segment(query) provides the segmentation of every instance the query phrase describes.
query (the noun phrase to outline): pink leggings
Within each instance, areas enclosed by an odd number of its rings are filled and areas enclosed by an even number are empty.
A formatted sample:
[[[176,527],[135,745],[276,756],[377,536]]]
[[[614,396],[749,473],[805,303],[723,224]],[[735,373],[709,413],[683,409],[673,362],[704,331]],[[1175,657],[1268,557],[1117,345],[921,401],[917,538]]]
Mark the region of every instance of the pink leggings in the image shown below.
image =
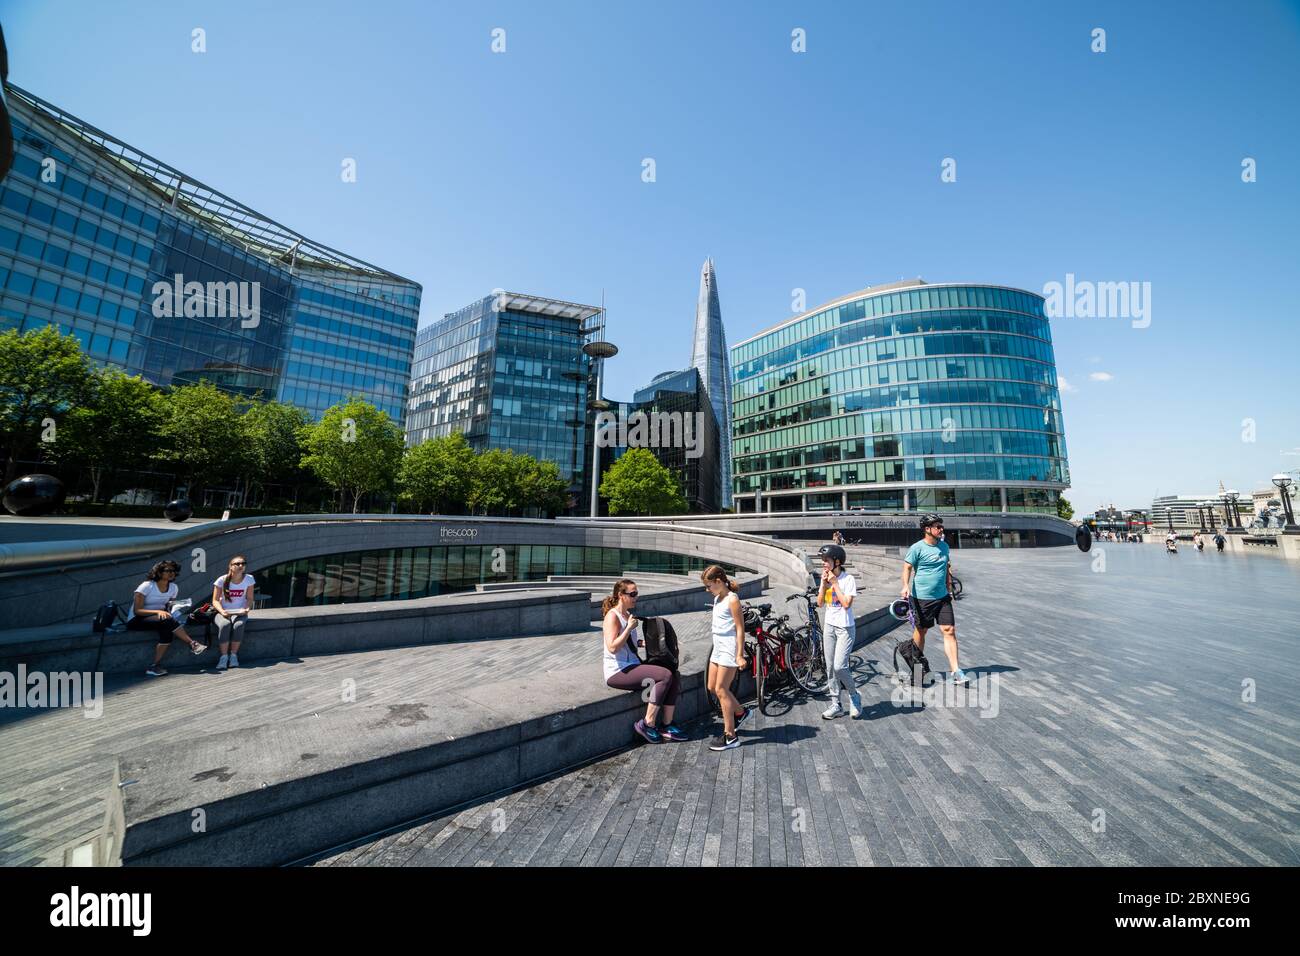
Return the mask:
[[[657,665],[639,664],[611,676],[607,682],[608,686],[622,690],[640,690],[649,682],[654,682],[650,701],[657,705],[669,707],[675,706],[680,690],[680,677],[679,673]]]

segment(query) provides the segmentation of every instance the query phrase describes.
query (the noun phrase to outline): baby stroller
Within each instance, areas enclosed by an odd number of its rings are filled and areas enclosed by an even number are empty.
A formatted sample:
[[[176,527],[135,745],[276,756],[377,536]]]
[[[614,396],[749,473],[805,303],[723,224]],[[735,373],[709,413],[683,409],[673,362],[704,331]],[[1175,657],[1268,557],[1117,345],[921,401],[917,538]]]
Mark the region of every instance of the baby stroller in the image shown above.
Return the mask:
[[[1178,550],[1177,543],[1177,539],[1166,539],[1166,547],[1167,553],[1176,554]]]

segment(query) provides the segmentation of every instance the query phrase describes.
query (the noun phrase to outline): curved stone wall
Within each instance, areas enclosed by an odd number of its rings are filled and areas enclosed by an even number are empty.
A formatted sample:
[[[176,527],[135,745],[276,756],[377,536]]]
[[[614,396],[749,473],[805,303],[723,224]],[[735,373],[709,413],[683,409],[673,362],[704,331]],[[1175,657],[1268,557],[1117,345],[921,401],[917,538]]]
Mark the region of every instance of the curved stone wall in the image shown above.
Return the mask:
[[[810,579],[803,550],[770,539],[723,530],[688,527],[659,522],[585,521],[459,517],[321,515],[242,519],[145,537],[0,545],[0,628],[24,628],[83,621],[88,625],[98,607],[109,599],[125,604],[154,561],[170,558],[182,566],[178,591],[197,605],[210,598],[211,584],[235,554],[245,554],[256,568],[305,557],[368,549],[413,547],[437,544],[533,544],[642,549],[697,556],[751,568],[768,576],[770,584],[804,588]],[[201,557],[203,571],[195,569]]]

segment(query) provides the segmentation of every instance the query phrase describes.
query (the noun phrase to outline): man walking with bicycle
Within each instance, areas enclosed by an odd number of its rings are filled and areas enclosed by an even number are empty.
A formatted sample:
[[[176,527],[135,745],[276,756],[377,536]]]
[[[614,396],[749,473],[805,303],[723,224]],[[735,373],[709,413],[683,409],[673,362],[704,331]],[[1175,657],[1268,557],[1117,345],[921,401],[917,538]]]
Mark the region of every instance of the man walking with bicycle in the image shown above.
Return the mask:
[[[949,681],[955,684],[969,685],[969,678],[959,666],[952,593],[952,578],[948,544],[942,539],[943,523],[939,516],[930,514],[923,517],[920,523],[924,538],[911,546],[904,559],[901,596],[911,603],[916,621],[912,639],[918,651],[923,653],[926,632],[937,623],[943,633],[945,651],[952,669]]]
[[[833,544],[821,547],[819,554],[823,562],[823,568],[817,603],[826,605],[823,633],[823,644],[831,706],[821,716],[828,720],[841,716],[844,712],[841,701],[841,688],[849,693],[851,717],[858,718],[861,713],[861,702],[848,661],[856,639],[855,617],[851,609],[857,591],[855,578],[843,569],[847,553],[838,545]]]

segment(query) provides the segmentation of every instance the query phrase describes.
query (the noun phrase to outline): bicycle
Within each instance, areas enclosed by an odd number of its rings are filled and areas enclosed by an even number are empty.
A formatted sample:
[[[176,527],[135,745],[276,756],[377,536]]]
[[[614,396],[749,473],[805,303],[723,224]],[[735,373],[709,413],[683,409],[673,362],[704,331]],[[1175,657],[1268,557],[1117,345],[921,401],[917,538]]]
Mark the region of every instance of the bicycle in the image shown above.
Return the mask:
[[[793,665],[792,676],[801,689],[809,693],[817,693],[825,690],[828,680],[824,657],[822,631],[816,603],[817,588],[811,586],[802,594],[792,594],[785,599],[787,603],[802,598],[804,602],[803,610],[805,623],[793,629],[789,641],[795,649],[791,655]]]
[[[788,625],[789,615],[773,616],[771,604],[743,605],[743,620],[745,632],[744,649],[750,671],[754,680],[760,712],[767,714],[767,706],[772,698],[771,691],[791,680],[804,691],[815,692],[820,688],[800,678],[810,671],[808,659],[812,656],[813,649],[808,640],[806,628],[793,629]],[[716,696],[710,692],[708,698],[715,715],[721,716],[721,707]],[[731,688],[734,693],[739,680],[739,668]]]

